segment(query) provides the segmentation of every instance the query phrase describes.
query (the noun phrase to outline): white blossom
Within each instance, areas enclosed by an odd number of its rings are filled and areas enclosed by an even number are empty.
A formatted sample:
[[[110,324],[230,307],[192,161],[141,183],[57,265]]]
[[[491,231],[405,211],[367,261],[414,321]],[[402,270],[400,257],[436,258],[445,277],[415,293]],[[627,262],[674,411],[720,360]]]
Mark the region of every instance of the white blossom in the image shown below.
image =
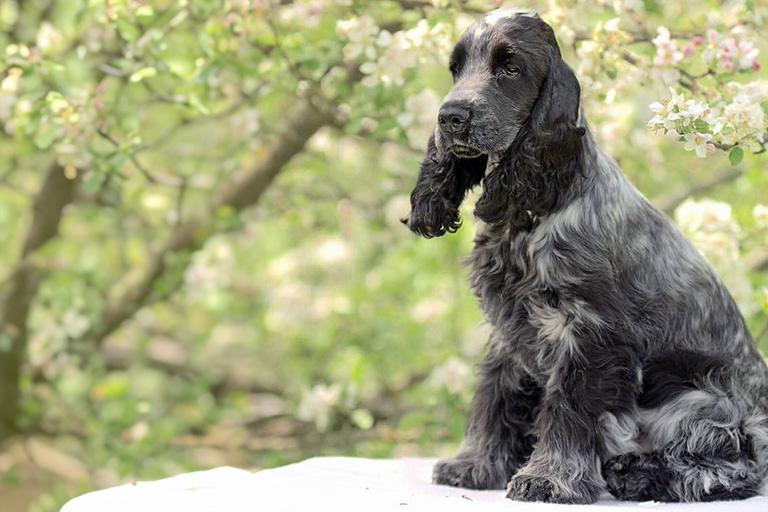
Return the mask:
[[[339,237],[333,237],[323,240],[313,251],[314,261],[324,265],[335,265],[348,263],[352,256],[352,247],[347,241]]]
[[[49,52],[55,44],[62,40],[62,35],[53,25],[48,22],[42,22],[36,36],[36,44],[38,49],[44,54]]]
[[[695,151],[698,158],[706,158],[707,154],[714,151],[715,147],[711,144],[712,138],[711,134],[694,133],[692,134],[685,134],[684,137],[686,141],[684,148],[687,151]]]
[[[297,417],[303,421],[314,422],[319,431],[326,431],[329,426],[330,421],[333,410],[340,402],[342,391],[341,385],[337,384],[327,385],[319,384],[311,388],[303,391],[297,410]]]
[[[675,220],[683,231],[692,233],[701,231],[718,232],[727,232],[736,235],[739,231],[738,225],[733,218],[731,206],[727,203],[715,201],[711,199],[705,198],[697,201],[689,199],[679,205],[675,211]]]
[[[652,62],[657,66],[674,66],[684,58],[684,54],[678,49],[677,42],[671,39],[669,30],[665,26],[661,26],[657,28],[658,35],[652,41],[656,49],[656,53]]]
[[[187,268],[184,274],[184,280],[188,288],[203,292],[210,292],[224,288],[230,285],[235,262],[235,256],[231,244],[224,236],[209,239],[201,250],[196,252],[192,257],[191,263]],[[189,297],[194,297],[196,294],[190,292]]]
[[[415,147],[424,147],[426,144],[434,128],[435,120],[435,116],[440,104],[440,100],[435,92],[430,89],[424,89],[423,91],[406,99],[403,113],[397,116],[397,121],[405,130],[410,144]]]
[[[756,226],[760,229],[768,229],[768,205],[761,204],[757,204],[753,210],[753,216],[755,220]]]
[[[356,59],[362,55],[368,59],[374,59],[376,55],[375,45],[376,37],[379,33],[379,28],[370,16],[363,16],[346,20],[339,20],[336,25],[336,34],[343,40],[347,41],[343,50],[344,58],[351,61]]]
[[[733,217],[730,205],[706,198],[698,201],[690,199],[681,204],[675,211],[675,220],[686,235],[703,256],[712,264],[745,315],[751,314],[757,306],[755,293],[747,275],[747,271],[740,258],[740,250],[741,229]]]
[[[471,367],[463,361],[457,358],[451,358],[450,360],[434,369],[430,375],[429,382],[433,388],[439,389],[443,388],[453,394],[459,394],[471,389],[474,380]]]

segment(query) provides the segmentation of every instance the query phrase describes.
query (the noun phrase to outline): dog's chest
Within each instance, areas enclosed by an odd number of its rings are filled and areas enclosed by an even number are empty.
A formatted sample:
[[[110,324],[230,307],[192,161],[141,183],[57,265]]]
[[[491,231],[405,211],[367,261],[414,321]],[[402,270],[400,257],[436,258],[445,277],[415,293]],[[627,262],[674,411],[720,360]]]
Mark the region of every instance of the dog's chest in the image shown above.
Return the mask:
[[[515,232],[497,227],[484,226],[478,233],[472,253],[468,261],[472,268],[471,284],[480,301],[485,318],[498,334],[493,339],[491,350],[501,350],[515,353],[517,360],[525,365],[531,374],[546,372],[568,342],[572,315],[562,307],[556,289],[542,279],[542,262],[546,261],[546,244],[542,244],[542,233],[537,233],[535,228]]]
[[[528,251],[531,232],[527,230],[512,231],[506,226],[495,226],[483,225],[478,231],[473,250],[468,260],[472,270],[471,277],[472,288],[480,300],[481,307],[487,320],[491,325],[498,326],[508,321],[514,316],[515,304],[527,294],[526,282],[530,280],[532,270],[531,259]]]

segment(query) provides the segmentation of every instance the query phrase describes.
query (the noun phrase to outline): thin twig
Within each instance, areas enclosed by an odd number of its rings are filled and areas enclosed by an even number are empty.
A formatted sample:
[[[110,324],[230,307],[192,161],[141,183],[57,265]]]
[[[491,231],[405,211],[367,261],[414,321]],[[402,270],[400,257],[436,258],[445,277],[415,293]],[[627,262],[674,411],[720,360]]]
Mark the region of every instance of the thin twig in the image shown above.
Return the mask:
[[[128,157],[134,165],[150,183],[175,187],[179,187],[183,185],[183,179],[176,179],[164,177],[163,178],[159,178],[153,175],[137,158],[135,152],[132,152],[127,155]],[[96,131],[100,136],[112,143],[118,150],[121,150],[122,144],[103,129],[100,129]]]
[[[185,196],[187,189],[188,181],[186,177],[181,177],[181,185],[178,192],[175,211],[176,213],[175,225],[178,226],[181,222],[183,214],[183,209]]]

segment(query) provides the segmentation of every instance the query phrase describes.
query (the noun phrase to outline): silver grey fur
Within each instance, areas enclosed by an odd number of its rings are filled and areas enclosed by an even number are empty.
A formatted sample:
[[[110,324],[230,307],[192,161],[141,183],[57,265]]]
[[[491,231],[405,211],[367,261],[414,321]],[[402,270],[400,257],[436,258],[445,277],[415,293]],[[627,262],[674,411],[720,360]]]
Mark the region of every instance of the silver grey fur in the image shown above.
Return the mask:
[[[672,223],[639,193],[595,142],[580,110],[578,82],[561,57],[550,28],[535,16],[514,14],[477,22],[460,41],[461,69],[447,101],[460,100],[472,112],[466,131],[452,137],[482,151],[485,156],[472,159],[453,156],[439,126],[430,145],[412,196],[412,214],[404,221],[414,231],[430,238],[458,229],[458,206],[467,190],[481,183],[484,191],[475,214],[485,221],[468,262],[472,269],[471,283],[492,331],[463,445],[456,458],[439,462],[434,471],[435,483],[476,488],[507,488],[510,499],[590,504],[606,489],[619,498],[631,500],[696,501],[745,498],[757,493],[768,472],[768,370],[732,297],[709,264]],[[490,60],[497,40],[511,41],[526,73],[518,77],[501,77]]]

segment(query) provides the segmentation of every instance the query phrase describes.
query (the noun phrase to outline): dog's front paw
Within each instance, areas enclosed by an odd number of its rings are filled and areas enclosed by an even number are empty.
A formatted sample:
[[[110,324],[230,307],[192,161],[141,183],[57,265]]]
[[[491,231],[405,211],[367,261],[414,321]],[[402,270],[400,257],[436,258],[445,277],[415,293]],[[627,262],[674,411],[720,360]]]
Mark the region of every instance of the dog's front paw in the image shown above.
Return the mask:
[[[645,454],[627,453],[609,459],[603,465],[602,471],[609,493],[619,500],[634,501],[670,501],[669,486],[669,473],[665,469],[663,464],[655,454]]]
[[[500,466],[489,462],[482,462],[471,458],[457,457],[457,458],[440,461],[434,466],[432,478],[435,484],[481,490],[490,489],[503,489],[509,477]]]
[[[519,501],[573,504],[587,504],[594,503],[599,498],[599,489],[582,482],[576,482],[570,481],[558,482],[548,477],[529,474],[518,474],[509,481],[507,498]]]

